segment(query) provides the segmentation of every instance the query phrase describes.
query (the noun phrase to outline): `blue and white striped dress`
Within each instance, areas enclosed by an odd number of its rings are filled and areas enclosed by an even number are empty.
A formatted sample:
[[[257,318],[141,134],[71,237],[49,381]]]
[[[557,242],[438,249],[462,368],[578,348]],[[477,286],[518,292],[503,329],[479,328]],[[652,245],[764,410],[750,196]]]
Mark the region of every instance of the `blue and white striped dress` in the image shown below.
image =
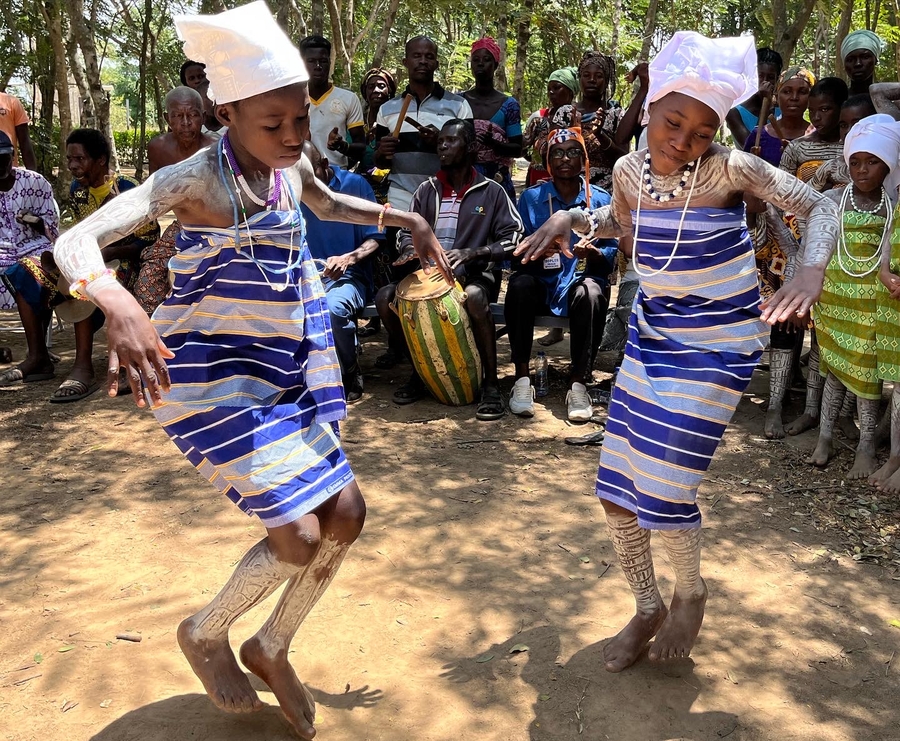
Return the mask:
[[[769,338],[769,327],[760,319],[760,298],[753,249],[747,233],[743,205],[736,208],[694,208],[687,211],[674,259],[669,261],[682,213],[681,209],[646,210],[641,213],[634,250],[644,274],[630,321],[628,344],[611,402],[596,487],[598,496],[636,513],[640,527],[651,529],[679,529],[700,527],[701,515],[695,501],[698,487]]]
[[[306,243],[302,216],[298,210],[260,212],[238,228],[183,228],[176,241],[178,252],[169,265],[175,276],[173,291],[152,316],[154,325],[175,357],[168,364],[173,388],[153,410],[160,424],[190,462],[243,511],[256,515],[269,529],[292,522],[332,497],[354,479],[339,443],[337,424],[346,411],[338,362],[334,349],[324,291]]]

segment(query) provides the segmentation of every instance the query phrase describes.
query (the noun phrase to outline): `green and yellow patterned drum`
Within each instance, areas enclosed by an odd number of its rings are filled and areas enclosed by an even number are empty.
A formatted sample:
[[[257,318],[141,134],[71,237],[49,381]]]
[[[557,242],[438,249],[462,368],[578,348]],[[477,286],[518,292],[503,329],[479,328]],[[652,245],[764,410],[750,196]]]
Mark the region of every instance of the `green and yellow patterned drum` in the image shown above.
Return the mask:
[[[399,315],[415,368],[431,393],[441,403],[458,406],[474,403],[478,392],[482,375],[481,361],[464,304],[467,296],[458,282],[451,288],[437,271],[427,275],[419,269],[398,284],[393,308]]]

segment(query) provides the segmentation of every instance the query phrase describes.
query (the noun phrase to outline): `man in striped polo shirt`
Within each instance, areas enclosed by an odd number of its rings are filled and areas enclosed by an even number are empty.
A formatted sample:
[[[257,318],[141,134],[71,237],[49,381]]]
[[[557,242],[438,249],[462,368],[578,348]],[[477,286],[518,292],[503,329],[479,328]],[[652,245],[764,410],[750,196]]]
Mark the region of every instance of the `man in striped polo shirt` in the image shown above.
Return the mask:
[[[380,168],[391,169],[389,199],[393,208],[409,210],[412,197],[418,186],[440,169],[437,147],[438,134],[444,123],[455,118],[472,121],[473,114],[468,102],[460,95],[445,90],[434,78],[438,65],[438,46],[431,38],[418,36],[407,41],[402,62],[408,72],[409,80],[407,88],[398,96],[384,103],[377,116],[375,132],[378,145],[375,154],[375,162]],[[398,137],[392,135],[398,122],[404,99],[408,93],[414,97],[408,109]]]

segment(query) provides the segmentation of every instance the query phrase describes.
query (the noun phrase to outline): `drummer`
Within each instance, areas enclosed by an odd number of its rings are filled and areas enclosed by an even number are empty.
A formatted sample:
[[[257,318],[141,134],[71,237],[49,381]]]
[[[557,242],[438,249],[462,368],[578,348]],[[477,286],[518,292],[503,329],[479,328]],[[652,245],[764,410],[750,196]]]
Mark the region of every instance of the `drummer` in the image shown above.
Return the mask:
[[[52,365],[44,334],[52,311],[66,296],[58,288],[59,273],[53,261],[51,251],[42,254],[23,258],[3,275],[4,282],[16,299],[26,338],[28,353],[26,361],[29,368],[51,369]],[[72,131],[66,141],[66,155],[68,167],[74,178],[70,188],[69,205],[79,222],[121,193],[137,186],[137,181],[130,177],[111,172],[109,166],[110,144],[100,130],[83,128]],[[50,397],[51,403],[69,403],[81,400],[95,392],[99,387],[95,380],[92,354],[94,333],[104,324],[104,314],[95,308],[85,315],[73,313],[69,316],[74,325],[75,339],[75,362],[68,376]],[[127,284],[132,283],[138,273],[136,269],[141,252],[155,243],[160,236],[159,225],[153,221],[103,249],[106,261],[118,261],[117,278]],[[76,311],[92,305],[71,299],[64,302]]]
[[[445,250],[458,281],[464,286],[467,296],[465,304],[483,367],[482,395],[476,409],[476,418],[480,420],[497,420],[505,414],[505,406],[498,385],[495,326],[490,305],[499,296],[499,278],[492,270],[493,265],[509,258],[524,233],[522,220],[502,186],[476,172],[471,163],[477,142],[472,121],[452,118],[441,127],[437,142],[440,171],[416,188],[409,211],[420,214],[432,228]],[[381,288],[376,298],[376,307],[387,331],[408,354],[399,317],[390,309],[396,290],[396,282]],[[401,405],[415,402],[427,394],[426,386],[414,369],[411,378],[393,394],[393,401]],[[400,256],[398,265],[412,260],[414,256],[410,234],[401,230],[399,238]]]

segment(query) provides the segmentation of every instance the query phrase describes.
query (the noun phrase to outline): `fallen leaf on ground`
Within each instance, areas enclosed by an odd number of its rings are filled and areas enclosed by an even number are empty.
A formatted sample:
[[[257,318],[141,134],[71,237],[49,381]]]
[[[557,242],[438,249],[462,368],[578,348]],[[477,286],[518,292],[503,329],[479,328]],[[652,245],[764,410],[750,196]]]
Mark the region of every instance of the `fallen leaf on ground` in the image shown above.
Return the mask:
[[[66,645],[68,646],[63,646],[57,650],[60,653],[64,653],[72,650],[76,647],[73,645]]]
[[[520,643],[513,646],[509,651],[510,654],[514,654],[529,651],[529,646]]]
[[[589,563],[591,559],[587,556],[582,556],[578,559],[582,562],[585,563]]]
[[[43,660],[43,654],[39,652],[34,655],[33,659],[36,664],[40,664]]]
[[[538,700],[544,702],[542,701],[546,701],[550,699],[550,695],[548,694],[541,694],[538,696]]]
[[[896,619],[893,619],[888,622],[891,627],[900,628],[900,620]]]
[[[111,703],[111,699],[106,699],[100,703],[100,707],[105,709],[106,708],[110,707]]]
[[[486,663],[494,658],[494,654],[486,654],[481,656],[476,659],[476,663]]]

